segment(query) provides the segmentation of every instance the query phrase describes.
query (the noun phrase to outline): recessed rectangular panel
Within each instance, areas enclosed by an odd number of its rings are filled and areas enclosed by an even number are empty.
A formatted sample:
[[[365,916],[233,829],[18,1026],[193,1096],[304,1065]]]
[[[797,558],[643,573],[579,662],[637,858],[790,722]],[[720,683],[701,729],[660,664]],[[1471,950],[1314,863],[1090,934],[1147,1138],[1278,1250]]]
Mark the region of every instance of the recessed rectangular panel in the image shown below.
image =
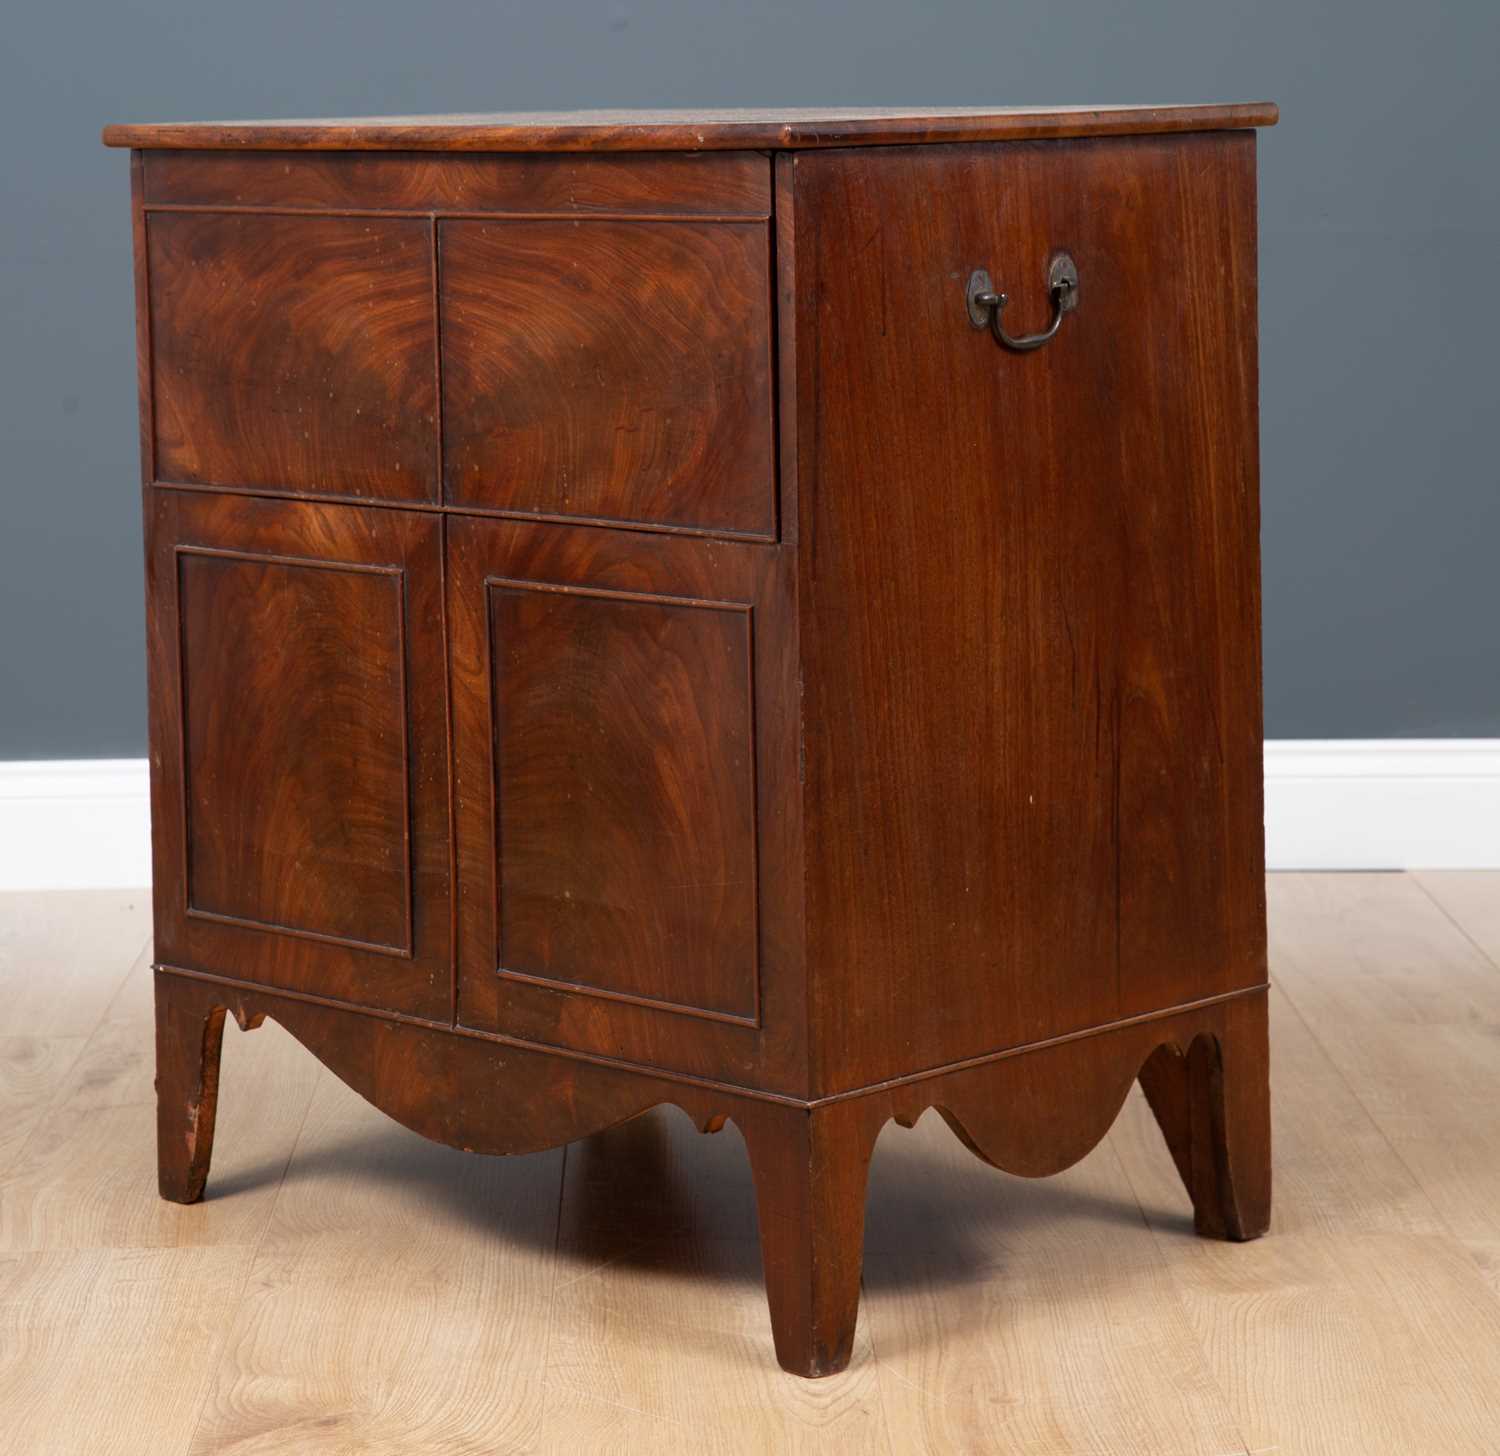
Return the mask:
[[[775,534],[768,229],[762,222],[599,221],[465,221],[440,223],[444,490],[448,503],[498,510],[770,536]]]
[[[506,974],[718,1017],[754,1021],[758,1015],[755,797],[750,612],[739,606],[493,579],[487,583],[494,720],[499,971]]]
[[[451,860],[441,524],[424,513],[181,490],[152,490],[147,497],[155,958],[162,964],[326,999],[433,1019],[448,1019],[453,1010]]]
[[[181,483],[259,487],[382,499],[425,500],[436,497],[436,406],[432,234],[428,220],[278,216],[231,213],[151,213],[148,228],[155,429],[154,461],[156,478]]]
[[[184,547],[178,551],[178,570],[188,914],[408,955],[412,949],[402,571],[397,568],[323,562]]]

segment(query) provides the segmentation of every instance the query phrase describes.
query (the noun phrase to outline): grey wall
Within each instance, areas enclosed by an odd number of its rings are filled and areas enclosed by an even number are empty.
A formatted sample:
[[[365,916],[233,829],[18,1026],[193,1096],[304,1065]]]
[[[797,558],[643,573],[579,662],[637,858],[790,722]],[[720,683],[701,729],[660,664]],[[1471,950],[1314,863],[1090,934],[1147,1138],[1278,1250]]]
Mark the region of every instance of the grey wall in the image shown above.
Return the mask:
[[[1500,194],[1500,8],[1491,0],[1281,0],[1217,5],[1199,0],[984,5],[967,0],[885,0],[717,5],[700,0],[493,3],[150,0],[55,1],[10,11],[0,43],[0,462],[0,758],[138,755],[144,751],[143,646],[126,157],[97,145],[105,121],[633,105],[1017,103],[1277,99],[1284,123],[1261,138],[1266,731],[1296,737],[1500,734],[1500,491],[1497,487]]]

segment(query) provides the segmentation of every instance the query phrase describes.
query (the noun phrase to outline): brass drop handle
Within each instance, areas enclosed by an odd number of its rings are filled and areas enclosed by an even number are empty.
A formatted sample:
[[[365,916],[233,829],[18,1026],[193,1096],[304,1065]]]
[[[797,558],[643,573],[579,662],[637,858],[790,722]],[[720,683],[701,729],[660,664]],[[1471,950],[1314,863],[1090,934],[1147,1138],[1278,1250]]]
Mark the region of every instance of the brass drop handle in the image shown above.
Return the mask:
[[[966,289],[967,310],[971,323],[977,328],[990,327],[999,343],[1013,351],[1028,352],[1037,349],[1056,335],[1066,314],[1076,308],[1078,300],[1078,272],[1072,257],[1063,251],[1052,258],[1048,273],[1048,286],[1054,309],[1053,321],[1043,332],[1015,337],[1005,331],[1002,313],[1008,302],[1008,295],[995,289],[987,271],[978,268],[971,274]]]

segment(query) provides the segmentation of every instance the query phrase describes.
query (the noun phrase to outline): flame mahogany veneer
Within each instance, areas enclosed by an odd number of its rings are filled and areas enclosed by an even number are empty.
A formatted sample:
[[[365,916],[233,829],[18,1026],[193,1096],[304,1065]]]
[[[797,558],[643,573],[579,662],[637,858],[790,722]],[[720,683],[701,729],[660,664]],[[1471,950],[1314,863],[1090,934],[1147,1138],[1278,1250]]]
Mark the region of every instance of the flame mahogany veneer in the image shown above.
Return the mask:
[[[1025,1176],[1060,1171],[1097,1143],[1139,1077],[1207,1235],[1246,1240],[1267,1228],[1270,1188],[1261,787],[1254,132],[1274,107],[932,113],[597,114],[111,128],[106,140],[132,148],[149,638],[161,1192],[183,1202],[202,1195],[211,1151],[222,1021],[274,1018],[373,1104],[430,1138],[492,1154],[553,1147],[672,1101],[710,1131],[735,1121],[753,1164],[775,1348],[788,1371],[827,1375],[849,1361],[859,1293],[866,1170],[880,1127],[936,1107],[978,1157]],[[1013,353],[969,316],[965,281],[986,269],[1013,335],[1047,327],[1049,264],[1064,250],[1077,268],[1076,305],[1042,349]]]

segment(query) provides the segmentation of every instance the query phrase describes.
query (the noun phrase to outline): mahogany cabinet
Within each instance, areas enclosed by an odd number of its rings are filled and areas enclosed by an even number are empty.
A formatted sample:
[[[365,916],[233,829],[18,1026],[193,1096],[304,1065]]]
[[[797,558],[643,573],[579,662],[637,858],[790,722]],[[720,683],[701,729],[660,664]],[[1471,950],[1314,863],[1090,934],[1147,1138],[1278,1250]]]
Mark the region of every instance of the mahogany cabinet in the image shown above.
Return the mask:
[[[825,1375],[849,1360],[859,1291],[866,1170],[880,1127],[935,1107],[978,1157],[1027,1176],[1059,1171],[1097,1143],[1139,1077],[1207,1235],[1250,1239],[1268,1224],[1269,1169],[1258,578],[1255,134],[1276,112],[1262,106],[933,113],[598,114],[109,128],[106,141],[132,149],[149,636],[161,1192],[180,1201],[201,1196],[211,1151],[222,1020],[273,1017],[372,1103],[428,1137],[495,1154],[551,1147],[673,1101],[709,1131],[736,1122],[754,1169],[775,1346],[789,1371]]]

